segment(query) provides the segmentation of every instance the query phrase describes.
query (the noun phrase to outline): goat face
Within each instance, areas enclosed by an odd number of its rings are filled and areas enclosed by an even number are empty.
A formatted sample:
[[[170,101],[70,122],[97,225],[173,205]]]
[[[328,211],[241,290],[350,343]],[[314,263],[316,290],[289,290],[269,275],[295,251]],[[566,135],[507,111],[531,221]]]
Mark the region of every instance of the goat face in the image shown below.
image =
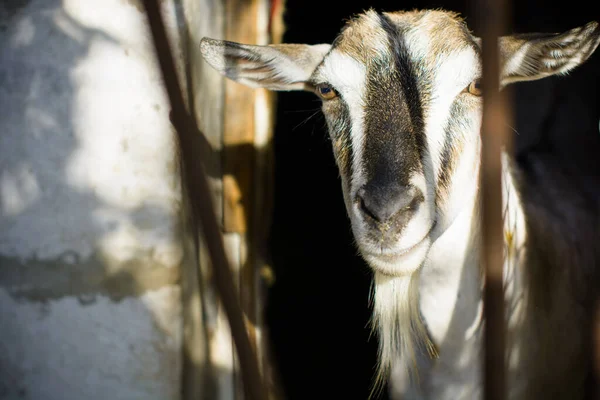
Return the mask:
[[[279,90],[311,90],[323,100],[322,109],[326,119],[342,181],[343,194],[358,247],[370,266],[378,272],[394,276],[410,275],[422,265],[432,244],[448,227],[477,189],[480,143],[479,135],[481,104],[479,78],[481,73],[479,39],[472,35],[457,14],[440,11],[425,11],[386,13],[368,11],[348,23],[332,45],[287,45],[253,46],[204,38],[201,47],[204,58],[215,68],[231,79],[250,86]],[[600,32],[595,22],[560,35],[520,35],[502,38],[500,45],[502,60],[501,85],[520,80],[530,80],[568,71],[586,59],[598,44]]]
[[[445,13],[405,14],[381,14],[369,12],[350,23],[341,33],[309,80],[323,100],[323,107],[343,183],[344,196],[357,244],[363,256],[374,269],[389,275],[410,274],[422,264],[436,235],[445,230],[460,208],[460,198],[468,193],[458,186],[472,185],[476,172],[479,139],[478,132],[480,100],[477,89],[471,84],[477,81],[480,73],[477,44],[465,27],[454,15]]]

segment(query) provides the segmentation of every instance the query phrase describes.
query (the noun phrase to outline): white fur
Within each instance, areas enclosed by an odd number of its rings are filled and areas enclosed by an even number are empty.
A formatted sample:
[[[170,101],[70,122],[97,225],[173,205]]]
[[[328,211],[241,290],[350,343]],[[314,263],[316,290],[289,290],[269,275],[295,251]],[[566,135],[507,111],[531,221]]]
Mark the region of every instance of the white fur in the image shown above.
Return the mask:
[[[441,166],[440,158],[447,133],[444,130],[447,120],[452,117],[450,113],[451,106],[459,94],[475,79],[479,77],[479,72],[477,56],[473,49],[467,48],[458,53],[452,54],[439,63],[433,85],[431,102],[425,120],[426,138],[435,173],[433,178],[437,186],[437,179]],[[462,132],[448,132],[456,136]]]
[[[450,226],[434,243],[420,273],[419,300],[420,309],[431,337],[438,346],[439,358],[432,362],[422,361],[419,386],[409,379],[402,363],[393,371],[392,386],[393,398],[412,399],[426,398],[431,399],[471,399],[480,397],[482,389],[481,365],[483,332],[481,287],[482,283],[480,266],[478,237],[480,227],[476,224],[478,196],[476,192],[471,192],[463,209]],[[507,302],[509,334],[522,328],[524,306],[522,299],[524,289],[522,265],[526,235],[523,210],[507,166],[507,157],[503,154],[503,200],[505,207],[505,234],[510,232],[512,239],[506,241],[507,246],[504,270],[505,287]],[[521,376],[526,372],[520,369],[519,360],[520,344],[516,342],[509,347],[509,358],[510,398],[517,398],[523,389]]]
[[[348,107],[351,120],[351,137],[354,157],[352,161],[353,175],[351,181],[353,187],[358,188],[364,183],[364,179],[361,162],[364,137],[364,91],[366,79],[366,66],[350,56],[343,53],[338,50],[334,49],[326,58],[320,72],[319,78],[325,82],[329,82],[341,95]]]

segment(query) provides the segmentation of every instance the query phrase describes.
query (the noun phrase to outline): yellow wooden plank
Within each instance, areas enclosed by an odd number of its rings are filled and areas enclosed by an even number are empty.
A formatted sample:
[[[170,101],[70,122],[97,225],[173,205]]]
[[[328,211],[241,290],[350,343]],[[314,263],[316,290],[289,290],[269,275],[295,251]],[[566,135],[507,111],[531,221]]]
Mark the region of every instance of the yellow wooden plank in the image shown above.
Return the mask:
[[[223,145],[223,193],[224,199],[223,208],[223,223],[225,232],[235,232],[242,233],[247,231],[251,214],[254,171],[254,111],[255,95],[254,90],[227,79],[225,86],[225,111]],[[243,43],[256,43],[258,36],[258,11],[260,0],[226,0],[226,39]]]

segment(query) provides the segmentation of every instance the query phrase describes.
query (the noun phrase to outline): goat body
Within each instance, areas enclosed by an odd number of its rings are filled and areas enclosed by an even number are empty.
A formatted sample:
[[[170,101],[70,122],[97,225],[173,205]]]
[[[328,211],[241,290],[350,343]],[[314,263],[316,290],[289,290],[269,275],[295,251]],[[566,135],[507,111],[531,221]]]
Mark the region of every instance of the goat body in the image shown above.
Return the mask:
[[[343,196],[359,251],[374,272],[374,326],[380,342],[376,388],[390,379],[392,394],[405,399],[474,399],[482,396],[482,286],[479,172],[481,149],[480,131],[481,123],[481,40],[472,34],[457,14],[438,10],[380,13],[371,10],[350,20],[332,44],[313,45],[291,44],[256,46],[204,38],[200,48],[206,61],[228,78],[250,86],[279,90],[310,90],[320,97],[340,172]],[[581,256],[571,261],[561,252],[560,223],[554,223],[544,204],[560,204],[559,196],[540,187],[534,178],[541,175],[533,158],[524,170],[507,154],[503,154],[503,187],[505,254],[504,276],[505,284],[509,394],[511,399],[583,398],[586,375],[589,370],[589,320],[580,289],[595,260]],[[599,45],[600,31],[597,22],[559,34],[523,34],[501,37],[499,43],[501,58],[501,87],[516,82],[533,80],[567,72],[584,62]]]

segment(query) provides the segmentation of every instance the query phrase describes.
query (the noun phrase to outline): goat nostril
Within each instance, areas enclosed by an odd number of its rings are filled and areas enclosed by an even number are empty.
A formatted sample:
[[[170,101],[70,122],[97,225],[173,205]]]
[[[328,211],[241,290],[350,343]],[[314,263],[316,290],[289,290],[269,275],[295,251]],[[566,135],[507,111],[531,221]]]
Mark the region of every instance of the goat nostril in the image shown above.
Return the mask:
[[[357,207],[364,216],[379,223],[398,222],[407,221],[414,213],[418,208],[423,199],[421,192],[417,189],[413,187],[396,186],[388,187],[372,186],[366,185],[366,187],[362,187],[357,193],[355,200]]]
[[[360,209],[362,212],[371,218],[377,221],[379,221],[379,217],[366,206],[365,201],[362,197],[359,197],[357,201]]]

